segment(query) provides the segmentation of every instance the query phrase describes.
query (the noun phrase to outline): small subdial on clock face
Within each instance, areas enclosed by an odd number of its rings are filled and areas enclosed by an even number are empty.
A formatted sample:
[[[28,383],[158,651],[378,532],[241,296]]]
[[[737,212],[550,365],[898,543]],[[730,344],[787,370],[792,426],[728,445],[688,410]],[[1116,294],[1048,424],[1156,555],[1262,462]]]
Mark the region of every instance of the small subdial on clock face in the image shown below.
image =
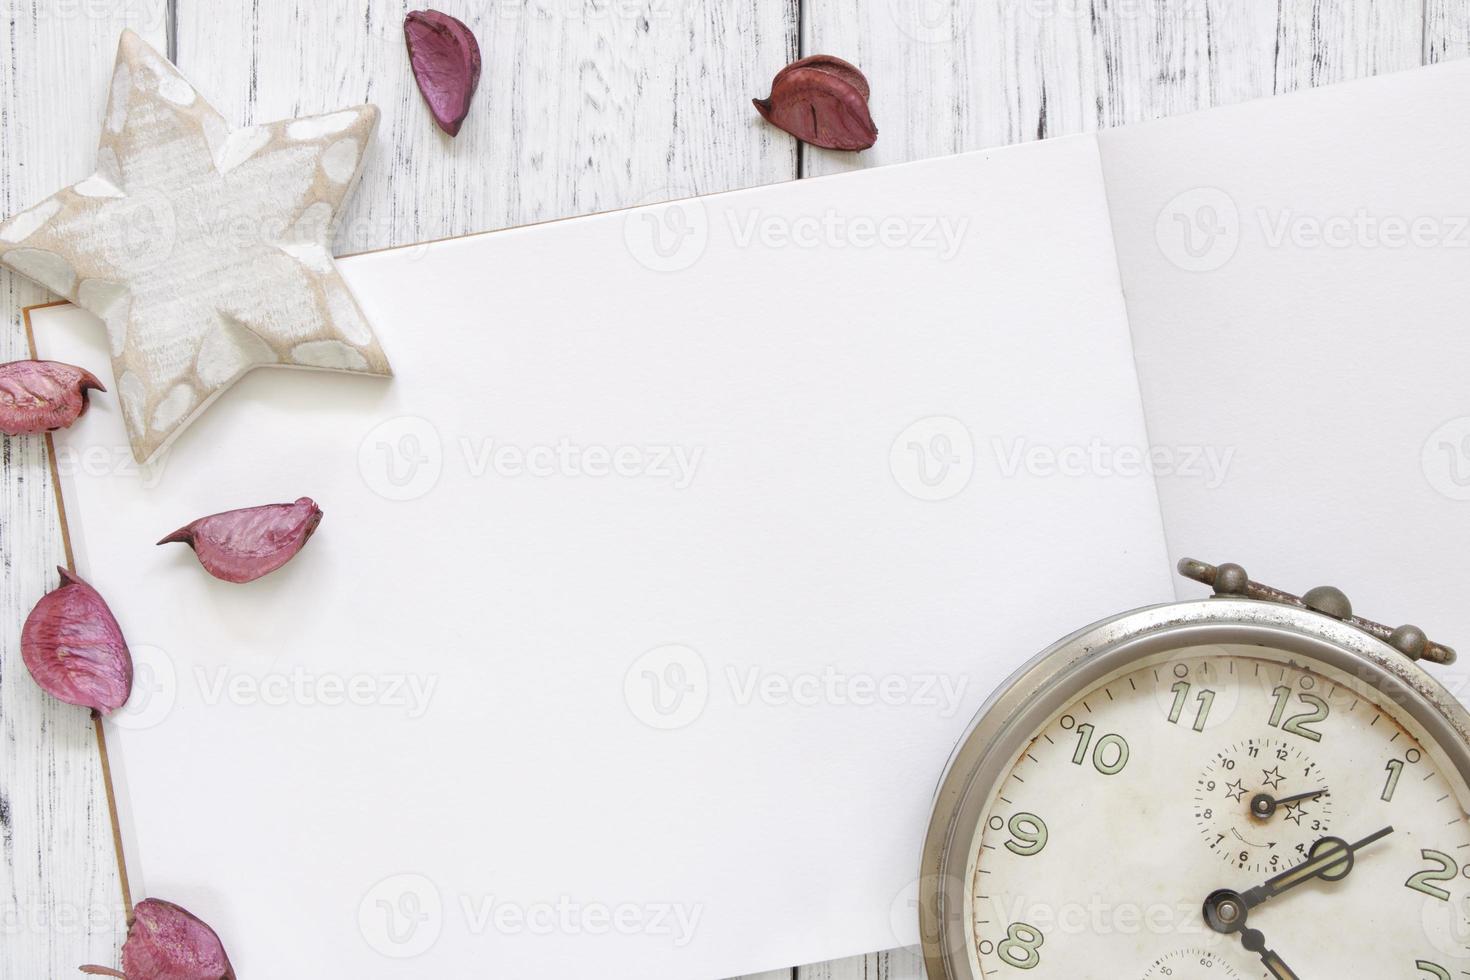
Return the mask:
[[[1306,751],[1279,738],[1261,737],[1235,743],[1214,756],[1205,767],[1196,784],[1193,804],[1196,821],[1208,846],[1225,861],[1239,869],[1267,873],[1287,869],[1305,858],[1312,844],[1329,833],[1333,805],[1326,777]]]
[[[1238,980],[1242,975],[1214,953],[1201,949],[1182,949],[1164,955],[1154,961],[1143,975],[1143,980]]]

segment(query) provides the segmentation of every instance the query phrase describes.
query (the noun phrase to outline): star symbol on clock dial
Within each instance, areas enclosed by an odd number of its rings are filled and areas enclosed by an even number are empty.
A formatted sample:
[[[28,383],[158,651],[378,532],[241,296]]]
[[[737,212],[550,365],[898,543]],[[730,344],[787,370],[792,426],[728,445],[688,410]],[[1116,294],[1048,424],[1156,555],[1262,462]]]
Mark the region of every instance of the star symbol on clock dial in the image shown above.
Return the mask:
[[[358,177],[379,113],[373,105],[233,130],[168,61],[130,30],[121,36],[94,174],[0,225],[0,262],[93,313],[107,328],[117,394],[134,454],[141,462],[154,458],[185,426],[246,372],[262,365],[381,375],[391,374],[388,362],[359,306],[338,273],[330,248],[337,213]]]
[[[1279,766],[1273,766],[1272,770],[1263,770],[1263,786],[1273,788],[1279,788],[1285,776],[1279,772]]]
[[[1238,802],[1244,797],[1245,791],[1241,780],[1238,779],[1226,785],[1226,795],[1232,800]]]

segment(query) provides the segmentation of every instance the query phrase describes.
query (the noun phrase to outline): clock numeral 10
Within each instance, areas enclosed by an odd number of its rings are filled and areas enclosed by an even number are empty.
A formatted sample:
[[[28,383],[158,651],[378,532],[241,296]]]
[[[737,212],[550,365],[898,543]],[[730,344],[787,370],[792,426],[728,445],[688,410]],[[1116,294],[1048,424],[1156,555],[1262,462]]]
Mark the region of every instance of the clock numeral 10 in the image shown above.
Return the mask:
[[[1129,746],[1124,738],[1116,734],[1107,734],[1098,739],[1091,753],[1092,762],[1097,771],[1105,775],[1115,775],[1124,769],[1129,759]],[[1077,727],[1079,743],[1072,759],[1073,764],[1080,766],[1086,761],[1095,730],[1091,724],[1083,724]]]
[[[1325,700],[1313,694],[1301,693],[1297,697],[1312,709],[1295,715],[1285,719],[1285,712],[1292,693],[1289,687],[1281,686],[1274,689],[1272,693],[1275,700],[1275,705],[1268,722],[1270,726],[1280,728],[1285,731],[1320,743],[1323,734],[1308,726],[1324,721],[1328,716],[1330,708]]]
[[[1194,732],[1203,732],[1217,693],[1209,689],[1202,689],[1196,698],[1199,705],[1192,728]],[[1192,686],[1187,682],[1182,680],[1175,683],[1171,689],[1176,695],[1168,717],[1170,724],[1178,724],[1183,712]]]

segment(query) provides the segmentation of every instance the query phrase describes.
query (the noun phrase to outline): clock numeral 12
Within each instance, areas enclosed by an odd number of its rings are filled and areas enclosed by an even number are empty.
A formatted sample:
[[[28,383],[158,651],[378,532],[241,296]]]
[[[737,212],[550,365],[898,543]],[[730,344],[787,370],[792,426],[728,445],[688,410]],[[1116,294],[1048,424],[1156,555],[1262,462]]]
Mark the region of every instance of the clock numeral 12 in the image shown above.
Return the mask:
[[[1307,726],[1324,721],[1328,716],[1330,708],[1325,700],[1315,695],[1304,693],[1298,695],[1299,699],[1313,709],[1283,720],[1292,692],[1289,687],[1281,686],[1272,690],[1275,705],[1268,723],[1271,727],[1278,727],[1287,732],[1318,742],[1322,740],[1322,733]]]

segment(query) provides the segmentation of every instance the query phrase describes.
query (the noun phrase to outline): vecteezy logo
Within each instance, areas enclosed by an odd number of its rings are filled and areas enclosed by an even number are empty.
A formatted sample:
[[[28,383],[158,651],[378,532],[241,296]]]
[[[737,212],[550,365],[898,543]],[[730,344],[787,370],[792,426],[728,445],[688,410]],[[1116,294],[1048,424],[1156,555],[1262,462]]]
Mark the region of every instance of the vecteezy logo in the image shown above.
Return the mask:
[[[422,875],[400,874],[383,879],[371,888],[361,900],[358,916],[360,932],[369,946],[381,955],[396,959],[404,959],[418,956],[432,948],[439,938],[443,927],[442,897],[434,883]]]
[[[176,703],[178,691],[177,671],[170,657],[159,647],[144,644],[130,646],[134,667],[134,680],[129,699],[123,707],[109,716],[109,723],[123,730],[141,730],[154,727],[166,719]]]
[[[109,262],[115,266],[137,274],[159,267],[171,257],[177,240],[178,228],[176,214],[170,201],[157,191],[145,190],[107,203],[99,213],[100,225],[104,232],[103,251]]]
[[[931,44],[953,43],[967,30],[977,0],[888,0],[887,5],[891,19],[902,33],[919,42]]]
[[[696,198],[634,209],[625,215],[624,232],[625,244],[632,256],[645,267],[655,272],[676,272],[691,268],[702,256],[709,242],[709,219],[704,203]]]
[[[1156,240],[1163,255],[1178,268],[1193,272],[1205,272],[1220,269],[1232,259],[1240,243],[1240,223],[1238,210],[1233,199],[1225,191],[1211,187],[1201,187],[1182,192],[1166,204],[1159,214],[1156,223]]]
[[[640,721],[656,729],[671,730],[686,727],[700,717],[708,701],[709,689],[708,671],[702,657],[694,650],[686,646],[674,644],[655,648],[644,653],[632,663],[624,677],[624,696],[629,709]]]
[[[390,501],[406,501],[423,497],[436,486],[443,470],[443,448],[437,429],[426,419],[414,416],[402,416],[385,421],[371,430],[361,442],[358,455],[359,471],[366,485],[374,492]]]
[[[1434,431],[1424,443],[1421,454],[1421,467],[1430,485],[1441,494],[1453,500],[1470,500],[1470,416],[1451,419]]]
[[[942,501],[955,496],[965,489],[973,474],[975,458],[972,438],[965,424],[951,417],[937,416],[917,421],[902,431],[894,441],[890,451],[890,469],[898,485],[912,496],[924,501]]]

